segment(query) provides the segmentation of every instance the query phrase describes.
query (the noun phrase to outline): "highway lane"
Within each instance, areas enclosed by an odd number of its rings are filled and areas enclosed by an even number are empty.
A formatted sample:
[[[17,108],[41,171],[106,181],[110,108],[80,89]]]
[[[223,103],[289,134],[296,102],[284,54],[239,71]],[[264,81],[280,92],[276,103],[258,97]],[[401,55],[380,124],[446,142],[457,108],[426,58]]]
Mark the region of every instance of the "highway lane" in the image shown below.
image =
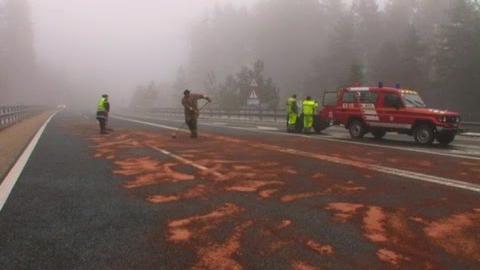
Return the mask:
[[[226,119],[222,120],[214,119],[202,119],[199,124],[208,127],[214,127],[250,131],[260,133],[278,133],[278,135],[286,136],[309,137],[313,139],[329,141],[342,142],[347,144],[366,145],[374,147],[423,153],[428,153],[448,156],[468,158],[476,160],[480,160],[480,137],[458,136],[453,144],[446,147],[438,144],[427,147],[423,147],[416,144],[411,137],[394,133],[388,133],[383,140],[376,140],[370,135],[366,135],[365,139],[357,141],[351,139],[347,130],[341,127],[332,127],[326,130],[320,135],[306,136],[295,134],[286,134],[284,124],[269,122],[254,122],[250,123],[245,121],[231,120]],[[156,122],[160,119],[164,122],[177,127],[184,123],[182,119],[163,118],[158,116],[137,114],[117,114],[124,117]]]
[[[111,135],[99,136],[94,119],[75,112],[62,112],[53,118],[0,215],[0,264],[7,269],[188,269],[396,269],[477,269],[480,265],[480,194],[474,191],[417,180],[356,165],[374,164],[427,175],[478,183],[475,169],[480,168],[479,160],[329,141],[298,136],[283,136],[272,131],[231,128],[213,123],[202,127],[202,138],[192,141],[184,132],[174,140],[169,136],[178,121],[141,119],[157,126],[111,118],[110,124],[116,130]]]

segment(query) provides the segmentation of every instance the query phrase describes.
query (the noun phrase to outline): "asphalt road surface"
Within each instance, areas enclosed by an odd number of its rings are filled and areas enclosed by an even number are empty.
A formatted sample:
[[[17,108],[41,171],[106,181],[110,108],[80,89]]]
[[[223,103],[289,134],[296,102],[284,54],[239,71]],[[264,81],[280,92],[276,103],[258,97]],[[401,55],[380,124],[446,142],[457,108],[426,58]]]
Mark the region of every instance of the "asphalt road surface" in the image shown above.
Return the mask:
[[[126,115],[112,117],[108,124],[115,130],[109,135],[101,136],[94,118],[83,113],[62,111],[49,123],[0,214],[0,269],[368,269],[480,269],[480,139],[460,137],[452,147],[419,147],[405,139],[393,135],[382,141],[371,140],[353,141],[346,138],[344,131],[334,129],[322,135],[307,136],[286,134],[274,126],[242,125],[211,120],[199,126],[201,137],[195,141],[182,131],[174,140],[171,133],[180,125],[179,121]]]

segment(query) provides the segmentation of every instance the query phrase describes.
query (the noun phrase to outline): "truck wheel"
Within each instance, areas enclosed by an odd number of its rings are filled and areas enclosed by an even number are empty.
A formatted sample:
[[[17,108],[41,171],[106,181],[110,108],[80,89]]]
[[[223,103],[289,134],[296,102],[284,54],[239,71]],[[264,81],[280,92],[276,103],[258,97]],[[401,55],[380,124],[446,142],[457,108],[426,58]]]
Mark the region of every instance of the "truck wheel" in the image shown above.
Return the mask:
[[[349,125],[349,132],[352,138],[355,139],[359,139],[363,138],[366,132],[366,129],[364,125],[361,121],[357,120],[352,120]]]
[[[451,132],[441,132],[437,134],[437,140],[440,144],[445,146],[448,145],[454,141],[455,137],[455,133]]]
[[[375,139],[381,139],[386,135],[386,131],[382,129],[376,129],[372,131],[372,133]]]
[[[432,144],[435,138],[434,131],[433,127],[429,125],[423,124],[416,127],[413,134],[416,142],[422,145],[428,145]]]

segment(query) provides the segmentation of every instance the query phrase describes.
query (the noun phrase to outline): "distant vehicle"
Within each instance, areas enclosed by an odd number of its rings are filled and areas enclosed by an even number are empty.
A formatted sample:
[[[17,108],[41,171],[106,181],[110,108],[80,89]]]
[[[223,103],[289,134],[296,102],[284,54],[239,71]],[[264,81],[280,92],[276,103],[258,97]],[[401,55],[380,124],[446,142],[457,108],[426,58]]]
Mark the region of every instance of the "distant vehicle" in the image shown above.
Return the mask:
[[[349,132],[353,139],[361,139],[368,133],[372,133],[376,139],[381,139],[389,132],[396,132],[413,136],[416,142],[422,145],[430,145],[436,140],[443,145],[448,145],[454,140],[459,130],[461,119],[460,115],[455,112],[427,108],[421,97],[416,91],[386,87],[352,87],[343,89],[338,92],[326,92],[323,99],[323,108],[316,118],[315,126],[317,133],[331,125],[343,125]]]
[[[57,106],[57,109],[66,109],[67,106],[65,104],[61,104]]]

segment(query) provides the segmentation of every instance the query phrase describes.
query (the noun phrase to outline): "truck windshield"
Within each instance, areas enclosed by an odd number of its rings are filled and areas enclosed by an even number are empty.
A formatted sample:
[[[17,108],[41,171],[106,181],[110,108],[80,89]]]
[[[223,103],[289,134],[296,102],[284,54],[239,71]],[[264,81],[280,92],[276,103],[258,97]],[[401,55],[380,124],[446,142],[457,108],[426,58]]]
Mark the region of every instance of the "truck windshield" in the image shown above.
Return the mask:
[[[406,107],[415,108],[425,108],[426,106],[421,97],[417,94],[404,94],[403,97],[405,104]]]

